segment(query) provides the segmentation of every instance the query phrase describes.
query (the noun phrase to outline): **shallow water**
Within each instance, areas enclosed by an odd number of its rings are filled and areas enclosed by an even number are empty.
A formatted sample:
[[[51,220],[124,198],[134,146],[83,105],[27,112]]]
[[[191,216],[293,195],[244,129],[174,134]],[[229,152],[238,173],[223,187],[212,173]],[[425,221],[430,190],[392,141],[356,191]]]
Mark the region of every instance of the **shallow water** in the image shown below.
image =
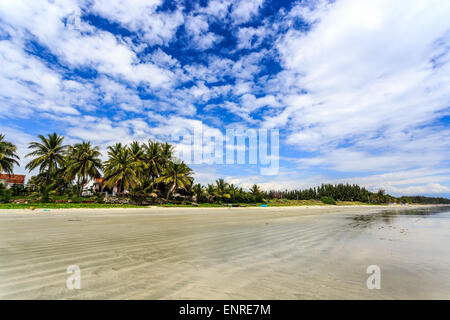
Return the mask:
[[[191,210],[167,209],[53,211],[49,213],[30,213],[0,214],[0,298],[7,299],[181,299],[428,299],[450,299],[450,207],[438,207],[410,210],[401,207],[387,210],[375,207],[331,208],[243,208]],[[81,267],[82,289],[70,291],[66,287],[68,265],[77,265]],[[381,272],[381,289],[367,289],[367,266],[377,265]]]
[[[378,296],[385,298],[429,298],[446,299],[450,298],[450,207],[436,207],[432,208],[407,210],[386,210],[373,214],[366,214],[347,217],[347,226],[350,238],[352,233],[354,237],[347,245],[349,251],[341,251],[341,255],[348,254],[349,260],[354,262],[365,261],[380,266],[381,270],[381,290],[374,290]]]

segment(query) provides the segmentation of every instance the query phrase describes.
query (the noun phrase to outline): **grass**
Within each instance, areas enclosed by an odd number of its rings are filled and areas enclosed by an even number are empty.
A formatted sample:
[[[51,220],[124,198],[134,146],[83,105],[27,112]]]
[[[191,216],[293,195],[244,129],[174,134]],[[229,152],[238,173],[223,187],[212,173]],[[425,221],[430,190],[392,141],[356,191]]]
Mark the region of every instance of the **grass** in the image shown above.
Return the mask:
[[[8,203],[6,204],[0,204],[0,209],[28,209],[31,207],[47,209],[83,208],[142,208],[142,206],[131,205],[125,204],[109,204],[87,203],[38,203],[20,204]]]
[[[164,207],[194,207],[193,205],[189,204],[157,204],[153,206]],[[224,206],[220,204],[210,203],[201,203],[197,206],[200,207],[222,207]]]
[[[382,204],[366,203],[365,202],[353,201],[336,201],[337,205],[347,206],[352,205],[384,205]]]
[[[267,203],[267,206],[270,207],[292,206],[319,206],[324,205],[324,203],[318,200],[285,200],[287,201],[279,200],[272,200]]]
[[[36,203],[22,204],[8,203],[6,204],[0,204],[0,209],[29,209],[30,207],[34,207],[38,209],[47,209],[92,208],[144,208],[147,206],[142,206],[126,204],[112,204],[90,203]],[[265,204],[269,207],[278,207],[301,206],[322,206],[327,205],[319,200],[272,200],[266,203],[239,203],[239,207],[257,207]],[[368,203],[347,201],[337,201],[337,206],[350,205],[373,205]],[[222,204],[210,203],[200,203],[198,207],[202,208],[227,207]],[[166,207],[194,207],[193,205],[187,204],[160,204],[151,206]]]

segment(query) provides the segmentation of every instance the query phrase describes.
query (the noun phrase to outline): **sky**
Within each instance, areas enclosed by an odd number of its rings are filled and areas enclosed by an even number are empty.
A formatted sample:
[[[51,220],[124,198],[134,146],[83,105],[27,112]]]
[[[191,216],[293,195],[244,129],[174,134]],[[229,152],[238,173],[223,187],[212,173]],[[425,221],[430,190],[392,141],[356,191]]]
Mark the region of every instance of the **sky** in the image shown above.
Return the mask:
[[[198,127],[224,134],[226,129],[279,129],[279,171],[272,175],[261,175],[259,165],[192,164],[197,182],[212,183],[218,177],[244,187],[257,182],[263,189],[288,189],[309,187],[325,183],[357,183],[375,191],[381,188],[394,195],[413,195],[450,196],[450,0],[340,0],[330,1],[228,0],[224,1],[102,0],[0,0],[0,132],[17,145],[22,161],[15,173],[25,173],[27,146],[39,134],[60,133],[68,144],[89,140],[105,151],[107,146],[119,141],[124,143],[153,140],[170,141],[173,131]]]

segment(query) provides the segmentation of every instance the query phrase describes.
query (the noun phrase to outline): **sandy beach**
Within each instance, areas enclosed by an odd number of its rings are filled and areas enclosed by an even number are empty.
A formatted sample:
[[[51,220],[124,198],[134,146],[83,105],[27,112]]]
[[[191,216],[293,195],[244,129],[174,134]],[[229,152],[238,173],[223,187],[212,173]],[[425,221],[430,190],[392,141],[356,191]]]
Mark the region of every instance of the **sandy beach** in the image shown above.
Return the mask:
[[[354,206],[348,207],[323,206],[317,207],[219,208],[78,209],[42,210],[0,210],[0,299],[407,299],[450,299],[449,209],[438,208],[437,213],[427,206],[413,207]],[[366,270],[369,265],[378,265],[381,269],[381,290],[369,290],[366,285],[367,276]],[[81,274],[81,290],[69,290],[66,286],[67,268],[72,265],[80,266]]]

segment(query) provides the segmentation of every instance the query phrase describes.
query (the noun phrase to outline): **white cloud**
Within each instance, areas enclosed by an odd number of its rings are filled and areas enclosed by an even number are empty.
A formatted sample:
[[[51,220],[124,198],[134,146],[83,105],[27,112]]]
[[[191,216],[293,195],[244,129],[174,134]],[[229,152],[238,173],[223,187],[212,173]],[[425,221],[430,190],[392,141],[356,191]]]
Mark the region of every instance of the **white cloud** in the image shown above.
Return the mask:
[[[156,12],[157,7],[162,4],[162,0],[95,0],[92,6],[92,10],[102,16],[114,22],[118,22],[126,28],[132,31],[143,33],[144,38],[151,44],[167,45],[174,36],[178,27],[183,23],[184,19],[180,9],[167,13],[166,12],[160,13]]]
[[[193,42],[193,46],[200,50],[210,49],[215,44],[220,42],[224,38],[212,32],[208,32],[209,28],[208,18],[204,15],[197,15],[195,16],[190,16],[186,19],[185,28],[188,35],[192,38]]]
[[[35,111],[40,112],[50,111],[57,114],[80,114],[78,109],[85,110],[89,110],[90,106],[85,104],[93,99],[92,85],[90,84],[68,80],[64,80],[59,73],[49,68],[35,57],[27,55],[23,50],[22,44],[3,40],[0,43],[0,63],[2,67],[0,70],[0,100],[2,104],[2,113],[0,117],[7,115],[17,117],[26,117],[30,115]]]
[[[238,29],[237,36],[238,42],[237,49],[252,49],[258,47],[262,42],[264,38],[268,33],[268,29],[263,26],[257,28],[251,27],[243,27]]]
[[[102,73],[109,74],[138,84],[143,82],[152,87],[170,86],[172,71],[162,69],[151,63],[141,63],[132,49],[125,41],[108,32],[97,30],[85,22],[80,22],[81,9],[76,2],[70,1],[53,3],[47,2],[33,2],[26,5],[20,1],[15,5],[5,5],[3,1],[0,5],[2,10],[0,18],[14,27],[16,39],[24,41],[28,32],[34,35],[42,44],[46,46],[63,61],[73,66],[91,67]],[[44,25],[42,21],[48,22]]]
[[[256,127],[276,127],[288,133],[281,141],[288,144],[285,152],[305,151],[307,157],[289,163],[299,167],[287,169],[271,181],[243,169],[233,181],[254,181],[273,188],[300,187],[335,181],[316,173],[328,169],[343,173],[350,172],[355,181],[371,188],[384,188],[393,193],[448,192],[449,184],[447,162],[450,157],[450,129],[435,120],[450,113],[450,52],[450,3],[436,0],[425,1],[351,0],[298,2],[288,13],[283,9],[261,22],[258,16],[264,4],[263,0],[245,1],[209,1],[206,6],[196,5],[189,13],[177,2],[174,10],[161,10],[162,0],[101,0],[21,1],[0,1],[0,119],[23,121],[34,116],[59,125],[70,141],[88,139],[104,147],[115,141],[145,140],[169,133],[178,128],[198,125],[202,119],[215,126]],[[83,18],[85,13],[98,15],[130,31],[130,36],[122,36],[96,27]],[[185,30],[181,40],[187,40],[187,49],[196,49],[199,57],[179,57],[173,47],[178,30]],[[213,23],[227,28],[237,41],[232,49],[227,42],[222,50],[212,51],[224,38],[213,32]],[[266,73],[268,58],[280,62],[282,69],[277,75]],[[44,46],[50,61],[34,54],[29,41]],[[305,22],[311,24],[310,29],[301,30],[297,27]],[[91,78],[78,74],[79,69],[92,74]],[[12,126],[7,133],[20,131],[19,126]],[[303,175],[294,174],[299,169],[311,172]],[[224,109],[228,112],[225,117],[216,115]]]
[[[235,23],[243,23],[249,21],[253,16],[257,15],[259,11],[263,4],[263,0],[242,0],[234,3],[232,9],[231,16]]]
[[[432,128],[435,120],[448,112],[450,93],[447,88],[450,81],[450,69],[448,47],[450,43],[450,19],[450,3],[439,1],[359,1],[341,0],[327,5],[320,4],[315,10],[297,10],[310,15],[315,23],[309,33],[292,29],[277,44],[286,71],[279,75],[278,82],[287,84],[280,88],[286,108],[273,117],[266,117],[266,126],[286,126],[291,133],[286,142],[301,149],[318,153],[317,157],[301,160],[305,163],[325,165],[341,171],[368,170],[393,170],[408,167],[421,166],[425,163],[438,164],[449,158],[448,128]],[[435,56],[439,56],[439,68],[432,61]]]
[[[207,5],[208,6],[197,9],[200,13],[204,13],[211,17],[215,17],[215,18],[223,20],[228,15],[230,6],[232,5],[233,1],[231,0],[210,0]]]
[[[437,183],[430,183],[430,184],[418,186],[410,186],[401,188],[395,187],[390,187],[387,191],[397,194],[407,195],[411,195],[434,194],[442,194],[450,192],[450,187],[444,186]]]

